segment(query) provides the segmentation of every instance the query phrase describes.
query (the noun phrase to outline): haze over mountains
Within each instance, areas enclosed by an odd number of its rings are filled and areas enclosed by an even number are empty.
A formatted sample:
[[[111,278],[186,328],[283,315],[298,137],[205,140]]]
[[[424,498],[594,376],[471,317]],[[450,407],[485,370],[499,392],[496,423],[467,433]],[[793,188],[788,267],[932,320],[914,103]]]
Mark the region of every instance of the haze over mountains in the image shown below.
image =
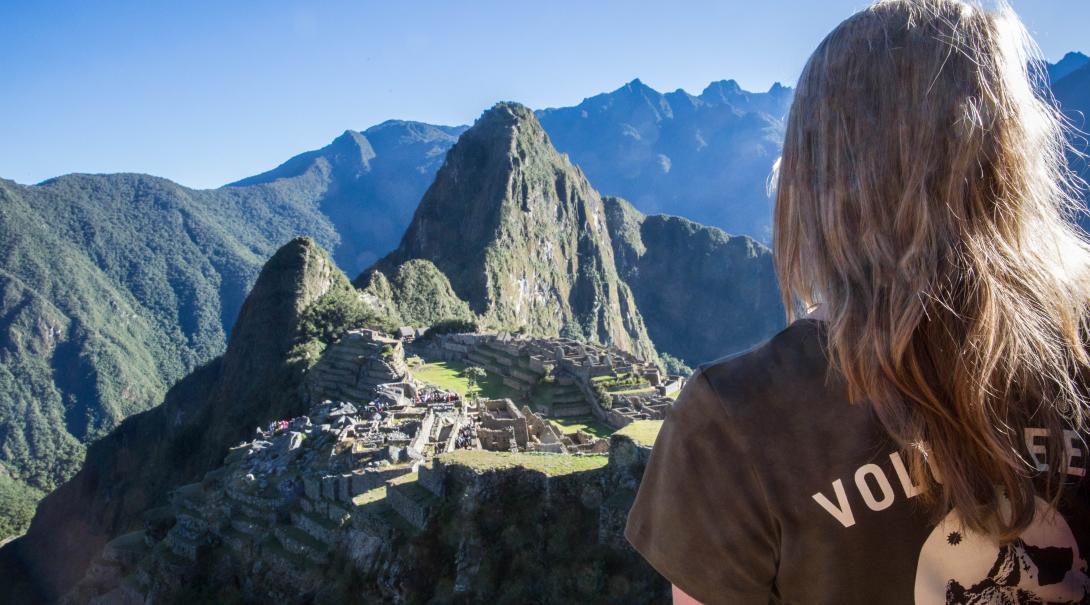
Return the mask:
[[[628,199],[641,212],[674,214],[736,234],[745,234],[766,242],[770,239],[771,204],[767,192],[768,178],[782,145],[784,122],[794,90],[777,84],[765,93],[748,93],[732,80],[713,82],[697,97],[682,90],[661,94],[637,79],[614,91],[587,99],[575,107],[543,110],[536,112],[557,148],[583,169],[590,181],[603,193]]]
[[[534,112],[556,149],[568,155],[600,192],[628,199],[640,212],[677,214],[702,223],[767,242],[770,236],[771,205],[765,188],[781,144],[783,124],[792,96],[792,89],[777,84],[765,93],[746,92],[733,80],[713,82],[698,96],[679,90],[664,95],[637,79],[611,92],[596,95],[573,107],[543,109]],[[334,259],[350,275],[360,272],[396,247],[425,189],[430,185],[444,155],[466,128],[390,120],[361,132],[347,131],[324,148],[295,156],[273,170],[229,184],[228,188],[276,183],[316,198],[320,210],[335,226],[340,237],[333,249]]]

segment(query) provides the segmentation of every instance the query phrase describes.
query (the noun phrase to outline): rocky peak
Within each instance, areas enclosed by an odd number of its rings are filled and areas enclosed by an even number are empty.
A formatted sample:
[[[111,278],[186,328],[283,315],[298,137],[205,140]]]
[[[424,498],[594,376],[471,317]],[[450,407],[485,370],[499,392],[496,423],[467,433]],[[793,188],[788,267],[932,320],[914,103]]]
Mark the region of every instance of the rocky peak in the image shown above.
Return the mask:
[[[270,366],[287,354],[293,343],[297,326],[303,310],[328,290],[333,283],[338,270],[327,252],[309,237],[297,237],[281,247],[265,264],[242,308],[229,340],[223,360],[225,373],[229,376],[248,376],[258,369]]]
[[[1067,76],[1090,63],[1090,57],[1080,52],[1068,52],[1061,60],[1054,64],[1047,64],[1047,70],[1050,81],[1054,84],[1058,82]]]
[[[730,102],[740,95],[744,94],[739,84],[733,79],[723,80],[710,83],[700,95],[701,100],[712,103],[723,102]]]
[[[412,259],[429,259],[448,277],[456,293],[487,320],[507,329],[525,325],[532,333],[544,335],[571,334],[613,345],[654,358],[654,353],[629,290],[617,275],[600,197],[577,167],[556,150],[532,111],[518,103],[503,102],[486,111],[449,151],[445,162],[421,202],[398,248],[372,268],[391,275],[398,265]]]

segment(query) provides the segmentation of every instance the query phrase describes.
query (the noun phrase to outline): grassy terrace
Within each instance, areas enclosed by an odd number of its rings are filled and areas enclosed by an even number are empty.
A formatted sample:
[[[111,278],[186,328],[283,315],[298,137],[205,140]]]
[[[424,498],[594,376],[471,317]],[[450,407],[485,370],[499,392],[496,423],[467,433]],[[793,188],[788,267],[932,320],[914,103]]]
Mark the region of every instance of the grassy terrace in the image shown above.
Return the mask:
[[[371,489],[355,496],[352,500],[354,505],[359,506],[363,506],[385,498],[385,485],[381,485]]]
[[[434,385],[445,390],[454,391],[465,397],[468,390],[468,382],[461,374],[463,370],[469,366],[463,362],[451,361],[437,361],[418,365],[409,369],[415,378],[425,383]],[[479,384],[481,397],[492,399],[503,398],[514,398],[515,393],[502,383],[502,378],[486,371],[486,376]]]
[[[585,431],[596,437],[605,438],[614,432],[612,428],[591,415],[590,416],[550,418],[548,420],[559,427],[564,434],[572,434],[579,430]]]
[[[638,443],[649,446],[653,446],[663,423],[661,420],[639,420],[629,424],[616,432],[618,434],[627,436]]]
[[[439,460],[447,464],[460,464],[479,471],[503,470],[520,467],[543,473],[548,476],[557,476],[603,468],[608,463],[608,456],[603,454],[579,455],[535,453],[527,453],[496,452],[480,450],[458,450],[440,455]]]
[[[651,386],[645,386],[643,387],[633,388],[629,389],[613,391],[608,391],[612,394],[623,395],[629,395],[649,393],[653,393],[657,390]]]

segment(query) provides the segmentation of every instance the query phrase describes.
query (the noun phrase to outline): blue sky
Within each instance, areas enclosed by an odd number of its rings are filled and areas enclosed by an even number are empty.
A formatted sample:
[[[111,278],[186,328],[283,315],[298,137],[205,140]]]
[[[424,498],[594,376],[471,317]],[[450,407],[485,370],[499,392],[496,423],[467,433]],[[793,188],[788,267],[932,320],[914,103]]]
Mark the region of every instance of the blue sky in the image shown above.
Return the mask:
[[[712,80],[735,78],[748,90],[766,89],[774,80],[792,84],[813,46],[840,20],[867,3],[863,0],[804,0],[632,2],[551,0],[547,2],[370,0],[307,2],[16,1],[0,0],[0,176],[28,184],[69,172],[144,172],[167,177],[189,186],[212,187],[271,168],[296,153],[322,146],[346,129],[362,129],[391,117],[450,124],[469,123],[496,100],[517,100],[535,108],[568,105],[636,78],[661,91],[683,88],[695,94]],[[1085,0],[1011,0],[1051,61],[1069,50],[1090,51],[1090,3]]]

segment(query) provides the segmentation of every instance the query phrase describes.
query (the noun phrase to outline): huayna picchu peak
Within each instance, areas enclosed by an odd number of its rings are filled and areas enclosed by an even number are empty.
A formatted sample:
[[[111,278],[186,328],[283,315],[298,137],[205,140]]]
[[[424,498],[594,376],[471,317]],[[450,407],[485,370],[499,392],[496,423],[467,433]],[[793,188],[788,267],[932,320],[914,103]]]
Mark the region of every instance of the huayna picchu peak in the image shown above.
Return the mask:
[[[388,274],[406,261],[425,258],[448,276],[455,292],[486,321],[502,329],[524,328],[529,334],[567,335],[613,345],[654,359],[655,353],[630,290],[618,277],[601,198],[578,168],[556,151],[532,111],[517,103],[499,103],[481,116],[476,123],[459,138],[422,199],[399,247],[359,279],[365,284],[374,270]]]

